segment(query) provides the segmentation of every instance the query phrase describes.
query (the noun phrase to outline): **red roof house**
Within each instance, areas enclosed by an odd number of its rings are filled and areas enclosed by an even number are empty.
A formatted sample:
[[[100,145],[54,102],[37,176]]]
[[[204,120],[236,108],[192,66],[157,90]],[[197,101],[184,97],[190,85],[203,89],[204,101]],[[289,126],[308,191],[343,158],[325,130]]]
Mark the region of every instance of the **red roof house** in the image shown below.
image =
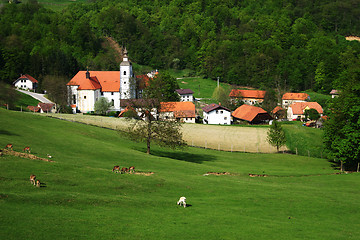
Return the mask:
[[[251,105],[253,105],[257,103],[262,103],[265,97],[266,91],[258,90],[246,90],[234,89],[230,92],[229,97],[235,99],[240,99],[245,103]]]
[[[259,107],[252,106],[244,104],[243,105],[237,108],[232,114],[233,118],[241,120],[249,121],[248,122],[253,124],[256,123],[260,123],[264,121],[273,119],[265,110]]]
[[[317,110],[321,117],[323,114],[323,110],[321,106],[321,105],[316,102],[293,102],[295,103],[291,104],[287,111],[287,118],[290,120],[294,120],[300,118],[304,118],[305,116],[304,111],[305,113],[305,110],[313,109]]]
[[[195,104],[191,102],[161,102],[160,105],[160,118],[163,119],[169,119],[173,118],[178,119],[183,122],[186,122],[195,123]]]
[[[28,90],[35,90],[37,86],[38,81],[34,78],[28,74],[22,74],[18,79],[13,82],[14,86],[18,88]]]

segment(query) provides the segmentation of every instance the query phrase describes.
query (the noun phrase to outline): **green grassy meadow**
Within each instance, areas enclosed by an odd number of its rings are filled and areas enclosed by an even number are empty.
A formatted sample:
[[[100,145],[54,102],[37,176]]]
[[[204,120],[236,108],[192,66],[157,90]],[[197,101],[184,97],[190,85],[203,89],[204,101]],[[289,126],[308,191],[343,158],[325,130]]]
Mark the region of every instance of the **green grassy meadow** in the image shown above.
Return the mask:
[[[188,148],[183,151],[173,151],[156,147],[152,147],[153,155],[146,155],[145,144],[129,142],[117,131],[44,117],[37,114],[16,112],[0,109],[0,147],[12,142],[15,151],[20,151],[26,146],[30,146],[33,154],[43,158],[50,154],[55,162],[46,162],[5,155],[0,157],[0,239],[212,239],[358,239],[360,232],[359,215],[360,177],[358,173],[336,175],[330,163],[323,159],[281,154],[258,154],[234,153],[194,148]],[[154,175],[117,174],[110,171],[114,165],[135,166],[138,172],[154,172]],[[44,184],[39,188],[32,186],[28,180],[32,173]],[[180,196],[186,196],[189,207],[184,209],[175,204]],[[202,176],[208,172],[229,172],[233,175],[215,176]],[[249,177],[248,173],[269,175],[267,177]]]

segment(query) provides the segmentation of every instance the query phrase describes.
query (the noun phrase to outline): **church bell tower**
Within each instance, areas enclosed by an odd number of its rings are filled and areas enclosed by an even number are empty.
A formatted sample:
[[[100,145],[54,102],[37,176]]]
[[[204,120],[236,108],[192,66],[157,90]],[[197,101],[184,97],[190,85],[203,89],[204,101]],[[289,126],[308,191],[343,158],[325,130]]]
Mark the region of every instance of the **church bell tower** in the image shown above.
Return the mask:
[[[131,62],[129,61],[126,48],[125,47],[123,56],[123,60],[120,65],[120,99],[131,99],[135,98],[135,81]]]

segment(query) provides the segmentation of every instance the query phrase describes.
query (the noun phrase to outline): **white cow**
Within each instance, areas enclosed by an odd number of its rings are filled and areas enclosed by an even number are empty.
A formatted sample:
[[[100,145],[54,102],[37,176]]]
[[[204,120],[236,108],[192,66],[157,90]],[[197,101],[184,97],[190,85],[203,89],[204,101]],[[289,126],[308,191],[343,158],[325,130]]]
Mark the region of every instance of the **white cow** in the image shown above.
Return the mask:
[[[183,205],[185,209],[186,205],[186,197],[180,197],[179,202],[178,200],[177,205],[181,205],[179,206]]]

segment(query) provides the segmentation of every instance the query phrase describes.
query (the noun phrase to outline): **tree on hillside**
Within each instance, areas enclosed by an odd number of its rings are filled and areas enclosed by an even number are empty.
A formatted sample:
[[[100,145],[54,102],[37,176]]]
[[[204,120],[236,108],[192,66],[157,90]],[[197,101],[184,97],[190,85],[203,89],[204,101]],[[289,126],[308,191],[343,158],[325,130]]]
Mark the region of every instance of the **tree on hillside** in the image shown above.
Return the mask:
[[[307,109],[304,111],[305,115],[305,119],[315,120],[319,119],[320,115],[316,109],[310,108],[312,109]]]
[[[273,121],[272,124],[269,129],[267,135],[267,141],[273,146],[277,148],[277,151],[279,151],[280,147],[285,145],[286,142],[285,133],[282,127],[280,122],[276,121]]]
[[[337,89],[341,91],[339,97],[332,99],[329,108],[331,111],[328,119],[325,123],[325,129],[324,138],[326,147],[330,152],[330,157],[345,164],[345,166],[354,168],[360,163],[360,58],[350,51],[342,55],[342,62],[346,68],[339,76]]]
[[[42,82],[42,88],[47,92],[49,99],[55,102],[57,110],[59,111],[63,111],[66,109],[67,103],[68,94],[67,93],[67,88],[66,83],[69,81],[67,77],[64,76],[48,75],[46,76],[45,76]]]
[[[0,104],[1,106],[5,105],[10,109],[14,109],[15,107],[15,103],[18,98],[18,96],[16,90],[11,86],[4,83],[0,81]]]
[[[96,114],[105,115],[107,111],[108,111],[112,104],[104,97],[102,97],[96,101],[94,107],[95,112]]]
[[[158,120],[157,114],[160,112],[161,102],[176,101],[178,97],[174,90],[178,88],[178,86],[175,79],[168,74],[160,74],[156,77],[150,80],[149,85],[144,90],[142,94],[142,99],[138,99],[128,100],[129,106],[137,109],[138,113],[140,116],[140,120],[133,120],[128,129],[128,134],[129,138],[135,141],[146,142],[147,150],[147,154],[151,154],[151,144],[154,143],[160,146],[174,149],[183,147],[187,144],[182,139],[181,125],[178,121]]]

